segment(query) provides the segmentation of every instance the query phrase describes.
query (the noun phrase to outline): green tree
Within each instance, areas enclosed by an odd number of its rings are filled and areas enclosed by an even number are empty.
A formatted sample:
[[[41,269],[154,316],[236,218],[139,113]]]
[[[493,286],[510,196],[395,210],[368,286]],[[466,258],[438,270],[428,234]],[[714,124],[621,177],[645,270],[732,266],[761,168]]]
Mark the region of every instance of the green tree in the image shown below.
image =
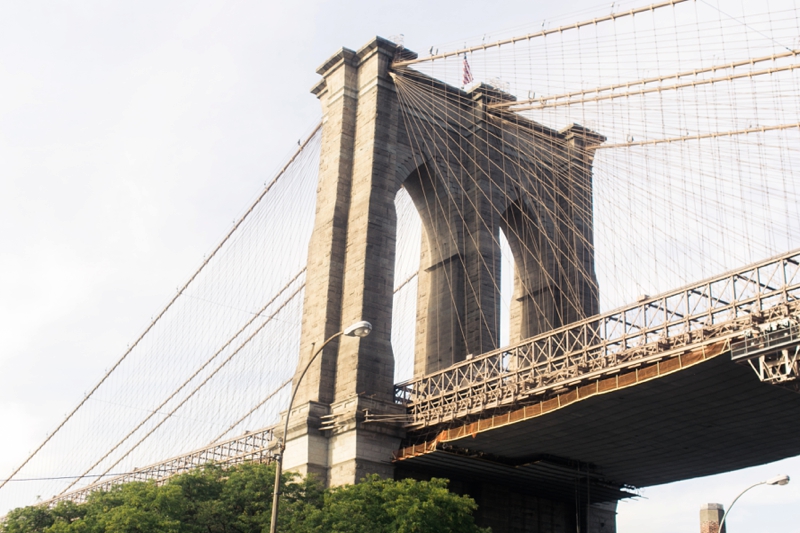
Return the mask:
[[[51,510],[38,506],[31,506],[15,509],[8,513],[4,521],[0,526],[1,533],[43,533],[54,523],[55,518]]]
[[[310,516],[302,532],[363,533],[478,533],[490,531],[476,526],[472,514],[477,506],[472,498],[451,493],[447,487],[447,481],[443,479],[433,479],[429,481],[419,481],[407,479],[401,481],[385,480],[375,474],[358,484],[334,488],[326,492],[322,508]]]
[[[13,510],[0,525],[0,533],[260,533],[269,531],[274,475],[273,465],[249,463],[227,468],[212,464],[172,478],[162,485],[152,482],[133,482],[113,487],[108,491],[91,493],[85,503],[61,502],[56,507],[33,506]],[[384,480],[374,476],[357,485],[325,490],[315,479],[286,474],[282,479],[282,493],[278,529],[283,533],[478,533],[484,531],[474,525],[472,514],[477,505],[470,498],[449,493],[445,480],[435,479],[428,482]]]

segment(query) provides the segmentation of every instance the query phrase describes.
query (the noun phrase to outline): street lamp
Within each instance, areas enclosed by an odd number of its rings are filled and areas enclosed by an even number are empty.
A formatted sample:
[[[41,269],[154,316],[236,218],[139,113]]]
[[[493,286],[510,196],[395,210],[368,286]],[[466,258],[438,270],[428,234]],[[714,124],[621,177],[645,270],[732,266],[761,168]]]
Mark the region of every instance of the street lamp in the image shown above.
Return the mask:
[[[372,330],[372,324],[366,321],[360,321],[351,325],[345,329],[329,337],[313,354],[304,368],[295,384],[290,400],[284,427],[283,437],[279,442],[278,456],[276,464],[275,478],[273,495],[272,514],[270,528],[270,533],[276,533],[277,529],[277,520],[280,490],[280,480],[282,472],[282,462],[285,449],[290,415],[293,403],[301,382],[311,365],[327,344],[341,335],[362,338],[368,336]],[[312,343],[312,350],[315,348]]]
[[[782,486],[788,484],[790,480],[790,476],[783,474],[755,484],[748,487],[738,494],[724,513],[717,532],[722,533],[726,517],[735,503],[744,493],[757,486],[766,484],[767,485],[777,485]]]

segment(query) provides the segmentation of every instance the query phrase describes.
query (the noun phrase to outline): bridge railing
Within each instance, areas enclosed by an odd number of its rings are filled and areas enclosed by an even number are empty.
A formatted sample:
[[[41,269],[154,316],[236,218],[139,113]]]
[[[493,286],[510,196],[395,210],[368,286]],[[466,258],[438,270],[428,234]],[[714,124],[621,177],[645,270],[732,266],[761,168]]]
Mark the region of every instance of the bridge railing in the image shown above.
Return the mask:
[[[273,437],[273,427],[268,427],[196,450],[192,452],[141,468],[137,468],[132,472],[102,480],[58,496],[43,503],[52,507],[62,501],[70,500],[78,503],[85,501],[91,492],[109,490],[114,486],[133,481],[161,481],[176,475],[187,472],[210,463],[230,465],[245,462],[260,462],[272,460],[272,452],[269,447]]]
[[[800,300],[800,250],[784,255],[686,287],[653,297],[645,297],[635,304],[596,316],[531,338],[512,346],[490,352],[434,373],[395,385],[395,400],[408,408],[409,427],[423,427],[515,402],[521,394],[529,394],[543,388],[552,388],[560,383],[653,356],[659,353],[697,344],[711,337],[719,339],[723,327],[747,322],[780,305]]]

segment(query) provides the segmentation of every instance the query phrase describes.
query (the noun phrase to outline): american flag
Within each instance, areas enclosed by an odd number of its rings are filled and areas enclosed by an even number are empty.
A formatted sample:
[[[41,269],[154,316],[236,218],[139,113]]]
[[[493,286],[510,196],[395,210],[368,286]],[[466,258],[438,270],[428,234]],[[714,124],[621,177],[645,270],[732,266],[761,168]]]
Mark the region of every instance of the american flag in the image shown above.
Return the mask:
[[[462,84],[465,86],[473,82],[473,76],[465,53],[463,63],[463,77]]]

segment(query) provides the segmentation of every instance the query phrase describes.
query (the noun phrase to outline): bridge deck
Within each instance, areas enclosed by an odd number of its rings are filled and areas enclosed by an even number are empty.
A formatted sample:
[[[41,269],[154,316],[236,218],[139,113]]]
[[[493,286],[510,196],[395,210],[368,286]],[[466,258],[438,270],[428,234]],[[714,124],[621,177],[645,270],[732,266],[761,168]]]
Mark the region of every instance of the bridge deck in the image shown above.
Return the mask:
[[[755,333],[756,324],[778,320],[800,322],[800,251],[793,252],[652,298],[647,297],[632,305],[575,323],[457,364],[443,370],[396,385],[396,400],[407,407],[409,415],[407,426],[412,431],[423,430],[487,415],[498,408],[507,410],[598,376],[606,375],[705,347],[721,341],[742,340]]]
[[[529,490],[584,492],[581,497],[612,500],[625,497],[624,486],[647,486],[723,472],[800,454],[800,395],[784,387],[790,383],[797,390],[800,316],[800,254],[796,251],[573,324],[396,386],[397,400],[408,407],[408,445],[394,459],[398,469],[472,480],[476,475],[501,486],[514,481]],[[542,467],[560,466],[556,479]],[[733,342],[737,357],[730,357]]]
[[[500,416],[442,431],[428,442],[401,450],[395,462],[398,468],[421,470],[458,479],[476,475],[486,469],[475,462],[498,464],[497,475],[503,468],[519,471],[538,461],[558,461],[573,468],[572,478],[581,470],[592,472],[594,500],[617,499],[610,487],[623,485],[648,486],[733,470],[795,455],[800,451],[800,394],[761,382],[749,366],[732,363],[727,344],[704,354],[689,354],[678,369],[658,374],[658,364],[636,368],[633,377],[617,376],[614,380],[630,383],[604,393],[563,395],[550,400],[562,403],[548,409],[534,405]],[[569,489],[569,476],[563,476],[561,485]]]

